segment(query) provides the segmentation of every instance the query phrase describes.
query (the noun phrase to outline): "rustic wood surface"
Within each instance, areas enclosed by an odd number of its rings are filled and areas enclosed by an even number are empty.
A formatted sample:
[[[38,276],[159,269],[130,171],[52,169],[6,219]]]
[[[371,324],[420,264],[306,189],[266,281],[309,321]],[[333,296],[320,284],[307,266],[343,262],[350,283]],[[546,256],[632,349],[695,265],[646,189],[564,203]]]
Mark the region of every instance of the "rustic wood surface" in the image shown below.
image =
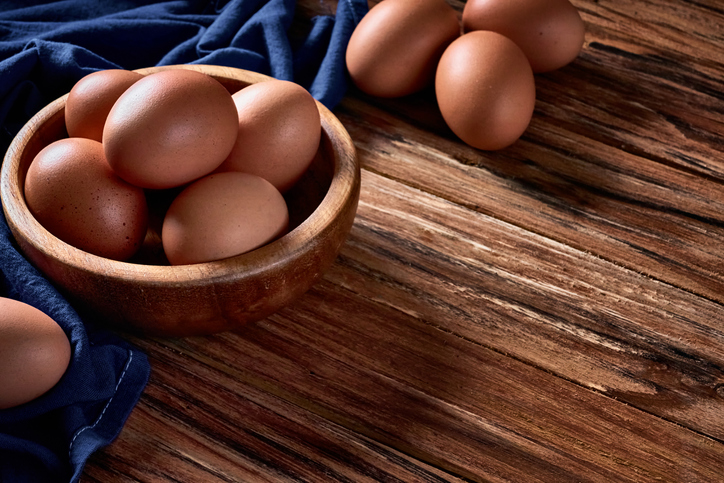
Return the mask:
[[[151,382],[116,442],[90,458],[84,482],[408,481],[555,482],[722,482],[724,470],[724,8],[719,0],[573,0],[587,26],[586,44],[578,59],[560,70],[537,76],[537,103],[532,124],[517,144],[499,152],[481,152],[458,141],[441,120],[431,90],[395,101],[372,98],[352,89],[334,111],[353,138],[363,167],[360,203],[350,237],[327,275],[295,304],[239,332],[177,339],[126,336],[149,354],[152,366]],[[334,12],[335,2],[299,1],[298,24],[316,13]],[[451,2],[459,12],[465,3]]]

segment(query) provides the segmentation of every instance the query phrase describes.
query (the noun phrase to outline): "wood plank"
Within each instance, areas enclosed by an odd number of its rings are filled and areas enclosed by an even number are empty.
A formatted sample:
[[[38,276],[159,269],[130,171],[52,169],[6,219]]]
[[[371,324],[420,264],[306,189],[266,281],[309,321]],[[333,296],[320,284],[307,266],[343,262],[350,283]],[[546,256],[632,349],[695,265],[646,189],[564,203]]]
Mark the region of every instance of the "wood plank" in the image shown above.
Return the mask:
[[[151,355],[153,370],[151,381],[118,440],[105,450],[92,456],[82,482],[133,481],[176,482],[234,482],[243,481],[266,482],[298,481],[333,482],[455,482],[459,479],[343,427],[245,382],[222,374],[213,368],[192,360],[173,344],[144,340],[141,344]]]
[[[692,61],[720,69],[724,59],[724,49],[721,25],[724,20],[724,11],[720,2],[716,0],[689,1],[683,2],[679,0],[624,0],[615,2],[595,0],[570,0],[578,8],[587,27],[587,40],[592,42],[599,41],[619,48],[624,51],[643,52],[651,54],[659,51],[662,55],[657,64],[664,68],[671,58],[679,58],[687,57]],[[674,72],[678,66],[675,62],[669,65]]]
[[[500,152],[482,152],[461,144],[443,123],[430,90],[407,98],[391,100],[374,99],[355,90],[336,111],[354,139],[367,169],[572,245],[716,301],[724,302],[724,262],[720,248],[724,239],[724,135],[724,41],[722,33],[724,14],[712,4],[658,0],[646,2],[575,2],[587,24],[587,43],[577,61],[557,71],[537,76],[537,104],[531,125],[519,142]]]
[[[696,390],[698,384],[713,384],[722,357],[721,328],[706,315],[721,310],[720,306],[560,244],[373,174],[365,173],[359,217],[342,257],[325,279],[293,306],[239,333],[171,341],[137,340],[154,362],[162,358],[184,369],[169,377],[163,388],[150,387],[151,394],[177,393],[186,400],[175,409],[188,422],[183,430],[201,434],[210,441],[229,430],[195,419],[209,405],[226,407],[252,386],[290,403],[281,413],[296,406],[444,471],[475,481],[717,481],[724,470],[724,444],[655,415],[667,412],[693,415],[690,425],[721,429],[723,412],[711,386],[708,395]],[[246,445],[229,436],[217,442],[223,452]],[[624,397],[639,394],[642,410],[608,396]],[[206,379],[216,381],[197,398],[194,387]],[[249,424],[246,414],[229,413],[234,424]],[[671,299],[671,306],[664,310],[652,300]]]
[[[362,199],[353,235],[327,278],[349,290],[418,317],[431,324],[621,400],[724,441],[724,399],[718,391],[724,381],[724,307],[553,241],[431,196],[427,196],[380,177],[365,173]]]
[[[353,138],[365,168],[476,210],[540,233],[714,300],[724,301],[724,261],[720,248],[724,239],[724,191],[720,183],[643,157],[623,152],[617,148],[569,131],[555,124],[533,124],[528,131],[547,134],[549,142],[524,139],[504,152],[484,153],[465,146],[452,139],[438,136],[361,101],[349,98],[335,111]]]
[[[305,323],[310,319],[277,317],[252,327],[242,338],[228,334],[203,341],[189,340],[178,348],[191,351],[198,364],[211,365],[228,374],[228,380],[248,380],[336,422],[456,474],[477,481],[676,481],[685,476],[695,481],[717,481],[723,469],[724,451],[721,444],[535,369],[451,335],[441,336],[438,329],[409,322],[395,310],[375,307],[352,296],[341,298],[336,290],[323,290],[324,284],[311,293],[302,309],[313,310],[311,327]],[[329,316],[320,318],[318,307],[328,301]],[[352,312],[364,315],[345,325]]]
[[[84,481],[591,481],[719,482],[724,471],[724,229],[724,79],[724,10],[717,0],[574,0],[588,26],[587,42],[581,56],[568,67],[536,77],[538,96],[534,118],[523,138],[509,149],[488,154],[465,146],[443,124],[431,91],[393,101],[371,98],[354,89],[335,111],[356,142],[364,169],[360,210],[348,242],[327,276],[294,305],[238,333],[174,340],[128,337],[149,354],[154,370],[150,384],[119,440],[92,458]],[[337,1],[301,2],[296,21],[333,12]],[[465,2],[449,0],[460,13]]]

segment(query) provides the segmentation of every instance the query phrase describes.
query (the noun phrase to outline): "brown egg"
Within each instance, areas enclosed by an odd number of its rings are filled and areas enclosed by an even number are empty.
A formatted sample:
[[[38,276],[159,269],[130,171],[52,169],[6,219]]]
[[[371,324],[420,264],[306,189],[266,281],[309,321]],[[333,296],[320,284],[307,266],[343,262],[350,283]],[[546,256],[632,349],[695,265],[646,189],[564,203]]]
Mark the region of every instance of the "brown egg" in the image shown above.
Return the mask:
[[[237,92],[232,96],[237,107],[239,132],[235,145],[230,154],[217,171],[238,171],[254,174],[262,177],[273,184],[282,194],[294,185],[308,168],[318,149],[321,135],[320,115],[315,100],[307,90],[295,83],[281,80],[271,80],[251,85]]]
[[[271,183],[255,175],[237,172],[224,172],[209,175],[191,184],[176,197],[169,208],[164,219],[161,237],[166,256],[172,265],[189,264],[218,260],[247,252],[266,244],[283,235],[288,227],[289,217],[285,199]]]
[[[147,229],[147,209],[144,191],[124,181],[113,172],[106,161],[101,143],[86,138],[66,138],[52,143],[39,152],[29,167],[24,186],[26,202],[32,214],[47,230],[58,238],[77,248],[102,257],[118,260],[126,260],[140,248]]]
[[[0,297],[0,409],[11,408],[31,401],[46,393],[58,383],[67,370],[71,356],[71,346],[68,338],[60,326],[50,317],[36,308],[24,303],[8,298]]]
[[[569,63],[577,57],[584,43],[585,27],[578,10],[567,0],[469,0],[464,7],[462,18],[464,32],[479,30],[491,30],[506,36],[515,42],[525,53],[535,73],[551,71],[559,68]]]
[[[185,69],[173,69],[148,75],[134,84],[122,94],[109,113],[103,133],[103,143],[107,160],[116,173],[128,182],[144,188],[162,189],[179,186],[192,181],[216,169],[229,154],[235,142],[238,130],[238,118],[236,108],[230,94],[218,81],[203,73]]]
[[[73,87],[68,95],[65,107],[65,121],[68,134],[72,137],[84,137],[101,142],[103,130],[107,116],[113,105],[123,92],[144,76],[135,72],[119,69],[109,69],[92,73],[80,79]]]
[[[360,90],[373,96],[390,98],[404,96],[421,89],[433,81],[436,65],[446,46],[460,35],[460,25],[457,14],[444,0],[385,0],[373,6],[353,31],[346,52],[346,63],[351,79]]]
[[[483,150],[495,150],[503,148],[515,142],[526,129],[532,117],[535,104],[535,85],[533,72],[523,52],[509,39],[497,33],[488,31],[476,31],[462,35],[447,48],[438,65],[435,84],[436,96],[441,113],[451,130],[467,144]]]

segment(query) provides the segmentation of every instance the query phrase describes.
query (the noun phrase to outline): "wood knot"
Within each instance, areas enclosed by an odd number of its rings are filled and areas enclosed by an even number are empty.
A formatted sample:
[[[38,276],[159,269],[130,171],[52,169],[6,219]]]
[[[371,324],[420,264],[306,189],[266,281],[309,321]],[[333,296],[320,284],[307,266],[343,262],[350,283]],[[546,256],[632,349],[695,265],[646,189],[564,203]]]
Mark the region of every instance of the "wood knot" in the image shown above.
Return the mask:
[[[719,383],[721,384],[717,384],[714,389],[716,393],[719,397],[724,398],[724,383]]]

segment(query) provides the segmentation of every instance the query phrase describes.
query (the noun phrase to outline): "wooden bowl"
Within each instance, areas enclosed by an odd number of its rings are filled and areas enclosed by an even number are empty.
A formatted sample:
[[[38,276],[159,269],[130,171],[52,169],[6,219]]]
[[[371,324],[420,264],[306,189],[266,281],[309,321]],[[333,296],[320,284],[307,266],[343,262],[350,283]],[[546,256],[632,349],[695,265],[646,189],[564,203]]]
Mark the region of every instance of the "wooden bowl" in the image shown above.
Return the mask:
[[[213,262],[175,266],[164,265],[159,236],[162,213],[152,213],[149,231],[140,254],[133,261],[121,262],[92,255],[63,242],[44,229],[29,212],[23,193],[25,174],[35,155],[50,142],[67,136],[64,120],[66,95],[52,102],[33,117],[18,134],[7,151],[0,175],[0,193],[7,222],[21,250],[32,263],[59,288],[79,312],[104,324],[125,330],[163,336],[180,336],[210,334],[235,329],[266,317],[295,300],[316,282],[335,259],[351,228],[356,213],[360,186],[360,172],[354,146],[347,132],[335,116],[319,102],[323,137],[317,155],[305,176],[285,197],[290,211],[290,230],[288,234],[267,245],[245,254]],[[232,93],[248,85],[271,79],[260,74],[228,67],[197,65],[150,67],[138,71],[147,74],[167,69],[191,69],[203,72],[217,79]]]

